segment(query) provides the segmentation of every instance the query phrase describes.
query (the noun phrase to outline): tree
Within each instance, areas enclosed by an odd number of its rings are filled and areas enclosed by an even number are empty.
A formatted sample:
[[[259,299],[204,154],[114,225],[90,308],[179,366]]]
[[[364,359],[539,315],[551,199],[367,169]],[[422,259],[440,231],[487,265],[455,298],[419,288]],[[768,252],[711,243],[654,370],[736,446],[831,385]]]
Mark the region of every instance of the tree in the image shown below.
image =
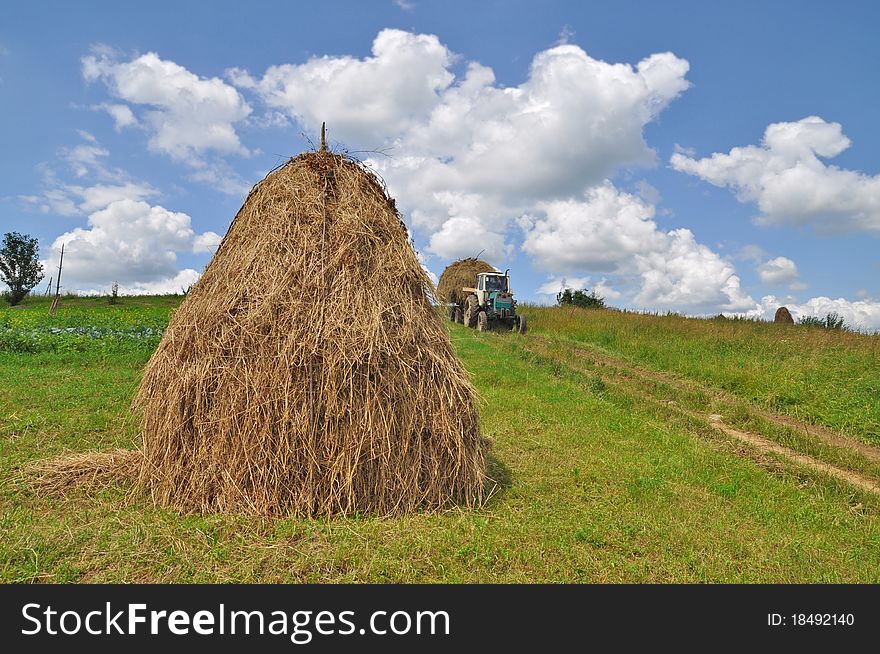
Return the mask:
[[[587,290],[574,290],[566,288],[561,292],[557,294],[557,302],[559,306],[575,306],[583,308],[605,308],[605,304],[604,299],[593,291],[587,292]]]
[[[43,278],[43,268],[38,257],[38,240],[27,235],[23,235],[15,232],[5,234],[0,252],[0,281],[4,282],[10,289],[5,295],[11,305],[17,305]]]

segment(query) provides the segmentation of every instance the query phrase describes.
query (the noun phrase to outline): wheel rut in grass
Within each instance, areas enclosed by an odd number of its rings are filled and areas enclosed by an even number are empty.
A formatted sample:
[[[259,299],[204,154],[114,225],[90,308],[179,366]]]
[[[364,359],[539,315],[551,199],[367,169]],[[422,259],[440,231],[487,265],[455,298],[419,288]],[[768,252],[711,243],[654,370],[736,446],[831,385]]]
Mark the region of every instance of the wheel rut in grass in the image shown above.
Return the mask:
[[[742,441],[761,451],[776,454],[787,458],[803,466],[823,473],[851,484],[865,491],[880,495],[880,484],[862,475],[818,460],[808,455],[802,454],[756,434],[737,429],[725,424],[719,415],[709,415],[709,421],[713,428]]]
[[[779,414],[755,405],[742,398],[718,388],[700,384],[691,380],[684,380],[664,372],[637,366],[623,359],[612,356],[583,344],[574,344],[569,341],[561,341],[539,336],[533,336],[529,338],[549,343],[554,342],[570,346],[574,355],[582,359],[587,359],[600,365],[612,367],[625,372],[632,378],[647,378],[669,386],[681,392],[690,393],[697,392],[729,402],[747,404],[750,412],[780,426],[801,432],[834,446],[855,451],[874,462],[880,462],[880,447],[870,445],[850,436],[819,425],[806,423],[791,416]]]
[[[657,386],[663,386],[691,397],[700,395],[747,408],[750,414],[762,417],[769,422],[797,432],[804,433],[820,441],[838,448],[857,452],[873,463],[880,461],[880,449],[861,442],[847,435],[841,434],[757,407],[743,399],[719,389],[701,385],[690,380],[683,380],[662,372],[643,368],[624,360],[594,349],[587,345],[538,336],[531,336],[523,346],[527,351],[540,356],[554,356],[550,350],[552,345],[568,347],[567,355],[572,355],[590,365],[604,381],[613,385],[624,392],[636,390],[644,400],[665,406],[675,413],[709,425],[712,429],[735,439],[761,454],[774,454],[810,470],[820,472],[873,494],[880,494],[880,484],[869,476],[825,461],[777,442],[760,434],[736,428],[725,423],[720,415],[687,408],[674,400],[662,399],[662,392]]]

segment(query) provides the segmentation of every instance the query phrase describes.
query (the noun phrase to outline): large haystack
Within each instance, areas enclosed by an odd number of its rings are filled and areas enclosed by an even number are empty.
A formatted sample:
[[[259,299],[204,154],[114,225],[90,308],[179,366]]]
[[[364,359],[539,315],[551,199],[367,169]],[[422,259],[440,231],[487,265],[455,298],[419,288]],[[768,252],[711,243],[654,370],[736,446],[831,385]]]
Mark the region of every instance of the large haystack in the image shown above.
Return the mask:
[[[299,155],[259,183],[245,201],[206,271],[177,311],[147,368],[135,403],[143,413],[143,464],[139,478],[158,502],[185,510],[249,512],[253,514],[319,516],[360,512],[385,515],[480,501],[484,487],[486,442],[480,435],[474,390],[453,351],[445,329],[429,300],[430,282],[417,259],[394,205],[374,176],[357,163],[324,151]]]
[[[775,323],[789,324],[793,324],[794,322],[793,318],[789,310],[784,306],[780,306],[775,313],[774,320]]]
[[[496,272],[495,268],[486,262],[476,258],[465,258],[454,262],[445,268],[438,281],[436,297],[442,303],[453,303],[458,304],[464,301],[464,295],[461,288],[474,286],[477,274],[485,272]]]

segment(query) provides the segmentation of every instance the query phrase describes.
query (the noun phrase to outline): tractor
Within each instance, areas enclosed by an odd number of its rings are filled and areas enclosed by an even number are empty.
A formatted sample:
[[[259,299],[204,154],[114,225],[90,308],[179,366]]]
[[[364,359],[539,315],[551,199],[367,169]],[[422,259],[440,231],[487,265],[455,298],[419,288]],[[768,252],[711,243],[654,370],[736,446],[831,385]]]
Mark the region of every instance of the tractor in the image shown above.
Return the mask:
[[[516,302],[510,289],[509,270],[504,273],[492,272],[479,273],[476,277],[476,288],[462,288],[464,300],[460,305],[453,305],[450,309],[450,318],[480,331],[488,331],[494,328],[503,328],[516,331],[523,335],[526,331],[526,317],[516,312]]]

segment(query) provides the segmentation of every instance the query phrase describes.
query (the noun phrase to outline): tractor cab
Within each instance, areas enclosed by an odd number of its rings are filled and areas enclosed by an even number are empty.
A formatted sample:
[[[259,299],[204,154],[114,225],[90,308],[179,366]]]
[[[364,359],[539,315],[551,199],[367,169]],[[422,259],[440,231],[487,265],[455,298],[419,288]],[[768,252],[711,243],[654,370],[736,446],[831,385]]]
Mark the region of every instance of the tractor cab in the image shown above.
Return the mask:
[[[509,292],[509,276],[499,273],[480,273],[477,277],[477,289],[481,291],[496,292]]]
[[[510,283],[508,274],[498,273],[480,273],[477,277],[477,296],[480,304],[499,314],[503,317],[512,312],[515,302],[510,291]]]

